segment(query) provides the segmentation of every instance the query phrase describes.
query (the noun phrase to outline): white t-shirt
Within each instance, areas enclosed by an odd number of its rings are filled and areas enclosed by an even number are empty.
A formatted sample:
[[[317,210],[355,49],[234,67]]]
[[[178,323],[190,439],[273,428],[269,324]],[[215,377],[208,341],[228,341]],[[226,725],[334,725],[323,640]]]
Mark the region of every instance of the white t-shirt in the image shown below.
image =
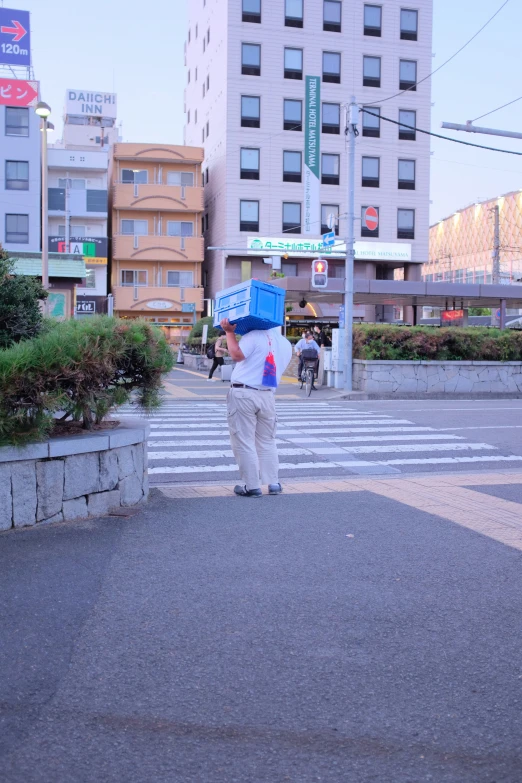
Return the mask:
[[[274,356],[276,368],[276,378],[278,384],[292,357],[292,346],[277,327],[269,330],[253,330],[242,337],[239,343],[240,348],[245,357],[243,361],[237,363],[232,373],[231,383],[241,383],[248,386],[261,387],[266,357],[271,350]]]

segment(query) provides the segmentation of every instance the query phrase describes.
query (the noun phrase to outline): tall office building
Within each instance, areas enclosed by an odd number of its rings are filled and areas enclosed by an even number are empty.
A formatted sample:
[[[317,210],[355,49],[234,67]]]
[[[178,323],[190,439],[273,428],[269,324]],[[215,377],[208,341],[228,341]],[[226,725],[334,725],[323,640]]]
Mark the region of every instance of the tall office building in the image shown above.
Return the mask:
[[[48,153],[49,218],[48,230],[50,251],[76,254],[84,258],[87,275],[85,281],[77,286],[75,312],[77,318],[108,312],[108,169],[110,147],[119,139],[116,125],[117,103],[115,94],[72,89],[67,89],[65,98],[63,138],[50,146]]]
[[[384,0],[378,4],[349,0],[207,0],[189,4],[189,26],[186,43],[185,144],[204,146],[205,202],[205,246],[225,249],[206,251],[205,278],[211,296],[219,289],[250,277],[267,278],[270,269],[261,257],[287,252],[281,271],[298,281],[311,273],[311,257],[302,251],[319,249],[320,237],[333,217],[339,242],[347,233],[347,166],[345,109],[353,94],[360,108],[356,154],[356,249],[355,276],[372,279],[420,280],[421,264],[428,259],[429,138],[414,129],[430,127],[430,79],[423,81],[432,68],[432,0],[419,0],[405,4]],[[393,320],[393,306],[357,306],[355,316],[360,320]],[[344,258],[331,255],[329,275],[344,277]],[[367,206],[376,209],[379,225],[364,222]],[[333,307],[315,308],[317,316],[332,314]]]

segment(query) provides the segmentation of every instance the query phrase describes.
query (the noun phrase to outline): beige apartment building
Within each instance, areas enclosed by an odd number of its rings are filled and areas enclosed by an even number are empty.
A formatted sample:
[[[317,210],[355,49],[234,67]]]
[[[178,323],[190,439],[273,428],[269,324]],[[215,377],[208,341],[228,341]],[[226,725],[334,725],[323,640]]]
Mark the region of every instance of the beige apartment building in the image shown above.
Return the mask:
[[[196,320],[201,317],[203,308],[202,268],[204,249],[202,234],[203,188],[201,178],[202,148],[157,144],[117,143],[112,148],[109,175],[111,258],[111,286],[114,299],[114,314],[122,318],[144,318],[163,327],[169,341],[174,344],[184,341]]]

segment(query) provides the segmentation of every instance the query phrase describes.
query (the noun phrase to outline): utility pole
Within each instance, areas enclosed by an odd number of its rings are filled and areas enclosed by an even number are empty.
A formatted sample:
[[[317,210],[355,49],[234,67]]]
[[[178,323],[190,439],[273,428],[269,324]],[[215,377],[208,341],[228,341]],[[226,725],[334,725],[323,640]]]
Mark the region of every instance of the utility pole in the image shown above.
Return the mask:
[[[497,204],[488,211],[493,212],[494,222],[494,245],[492,255],[492,284],[498,284],[501,282],[500,277],[500,214],[499,205]]]
[[[348,208],[346,241],[344,309],[345,315],[344,342],[344,391],[352,391],[353,339],[353,293],[355,242],[355,152],[356,138],[358,134],[357,124],[359,109],[353,95],[347,109],[345,133],[348,137]]]

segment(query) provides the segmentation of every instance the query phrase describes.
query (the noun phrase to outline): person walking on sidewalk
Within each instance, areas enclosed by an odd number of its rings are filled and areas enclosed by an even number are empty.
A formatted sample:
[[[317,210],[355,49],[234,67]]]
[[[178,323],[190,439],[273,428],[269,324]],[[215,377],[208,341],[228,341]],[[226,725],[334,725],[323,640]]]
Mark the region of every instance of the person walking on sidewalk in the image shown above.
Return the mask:
[[[214,350],[213,363],[210,370],[208,378],[209,381],[213,380],[213,375],[216,369],[224,364],[224,356],[227,350],[224,344],[226,342],[224,333],[222,333],[217,339],[214,345]]]
[[[279,481],[279,463],[276,440],[275,390],[292,357],[292,348],[290,343],[281,333],[279,328],[252,331],[243,336],[239,344],[234,332],[236,328],[225,318],[220,324],[226,335],[227,345],[230,356],[237,363],[232,373],[230,387],[227,397],[228,423],[232,449],[238,465],[242,484],[233,488],[236,495],[247,497],[260,497],[262,493],[261,486],[267,484],[270,496],[282,493],[282,487]]]

